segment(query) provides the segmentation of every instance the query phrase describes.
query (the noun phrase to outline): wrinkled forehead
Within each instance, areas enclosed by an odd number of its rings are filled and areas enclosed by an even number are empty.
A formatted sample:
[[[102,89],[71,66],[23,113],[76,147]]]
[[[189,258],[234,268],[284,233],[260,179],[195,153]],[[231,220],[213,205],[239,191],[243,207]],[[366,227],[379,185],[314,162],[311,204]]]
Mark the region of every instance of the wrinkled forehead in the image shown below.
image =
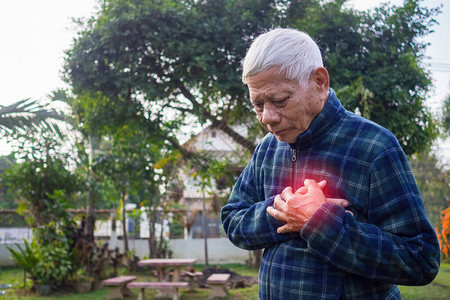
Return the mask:
[[[275,97],[289,93],[293,91],[298,88],[298,84],[294,81],[287,79],[277,66],[276,68],[270,68],[266,70],[260,72],[255,75],[248,77],[247,84],[249,90],[250,98],[255,99],[259,97]]]

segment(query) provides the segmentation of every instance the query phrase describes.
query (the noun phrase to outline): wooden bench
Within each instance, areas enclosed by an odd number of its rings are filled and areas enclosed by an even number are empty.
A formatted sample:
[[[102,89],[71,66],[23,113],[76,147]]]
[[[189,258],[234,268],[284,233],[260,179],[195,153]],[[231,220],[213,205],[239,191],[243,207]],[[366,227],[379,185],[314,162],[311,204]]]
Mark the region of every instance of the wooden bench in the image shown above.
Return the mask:
[[[145,298],[145,288],[166,289],[170,290],[171,293],[167,294],[164,294],[164,296],[171,296],[173,300],[178,300],[180,299],[180,295],[179,288],[183,288],[188,287],[189,283],[187,282],[132,282],[127,285],[129,289],[130,288],[139,288],[140,290],[138,296],[138,300],[144,300]]]
[[[133,296],[132,292],[126,285],[138,278],[135,276],[120,276],[118,277],[110,278],[102,281],[103,285],[108,286],[110,286],[108,295],[106,297],[107,300],[115,298],[119,298],[122,299],[125,297],[129,297]]]
[[[226,288],[226,284],[229,278],[230,278],[230,274],[213,274],[208,277],[207,282],[211,287],[212,288],[209,299],[218,298],[222,298],[226,297],[228,293]]]

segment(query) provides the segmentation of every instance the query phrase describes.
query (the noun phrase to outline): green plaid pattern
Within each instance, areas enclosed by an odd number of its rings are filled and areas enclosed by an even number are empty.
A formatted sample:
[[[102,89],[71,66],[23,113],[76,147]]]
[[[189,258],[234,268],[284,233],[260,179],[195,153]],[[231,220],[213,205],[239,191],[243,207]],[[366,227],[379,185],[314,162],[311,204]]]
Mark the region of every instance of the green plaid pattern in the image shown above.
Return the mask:
[[[409,163],[396,138],[386,129],[370,121],[345,110],[332,89],[329,99],[324,109],[306,132],[299,136],[295,144],[291,145],[279,141],[269,133],[258,146],[251,160],[236,183],[228,202],[222,209],[221,214],[224,229],[232,243],[243,249],[264,249],[259,276],[259,298],[265,299],[402,299],[396,284],[409,285],[423,285],[432,281],[437,274],[440,262],[440,252],[437,237],[427,218],[423,203]],[[266,213],[266,208],[273,204],[273,198],[289,185],[295,190],[301,186],[304,179],[327,180],[328,184],[324,192],[327,197],[349,199],[351,215],[342,207],[326,203],[310,219],[299,234],[277,234],[276,229],[282,224]]]

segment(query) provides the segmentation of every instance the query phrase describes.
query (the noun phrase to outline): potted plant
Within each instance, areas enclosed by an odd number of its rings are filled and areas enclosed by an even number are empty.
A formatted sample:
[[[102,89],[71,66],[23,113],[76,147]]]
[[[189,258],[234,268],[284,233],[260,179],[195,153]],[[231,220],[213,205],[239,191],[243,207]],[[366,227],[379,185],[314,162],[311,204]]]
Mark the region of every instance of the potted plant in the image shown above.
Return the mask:
[[[73,272],[73,264],[71,255],[67,248],[64,244],[57,242],[53,242],[46,245],[41,246],[39,250],[38,257],[39,260],[35,267],[34,276],[38,285],[55,287],[66,281],[70,277]],[[49,288],[45,287],[41,287],[44,293]]]
[[[39,296],[46,296],[50,295],[52,290],[52,286],[49,282],[49,279],[47,278],[43,278],[42,281],[38,281],[40,282],[36,284],[36,290]]]
[[[76,274],[76,278],[75,287],[78,293],[86,293],[92,290],[93,282],[94,281],[91,275],[87,273],[83,268],[77,270]]]

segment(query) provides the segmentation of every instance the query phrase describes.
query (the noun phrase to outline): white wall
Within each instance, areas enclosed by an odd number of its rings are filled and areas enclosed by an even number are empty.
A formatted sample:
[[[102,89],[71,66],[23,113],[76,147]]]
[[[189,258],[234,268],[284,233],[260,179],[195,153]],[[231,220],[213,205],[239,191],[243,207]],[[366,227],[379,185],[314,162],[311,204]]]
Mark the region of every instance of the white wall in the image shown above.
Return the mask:
[[[210,264],[240,263],[245,264],[245,262],[249,257],[249,251],[241,249],[235,246],[226,238],[208,238],[207,249],[208,247],[208,260]],[[170,242],[170,246],[173,252],[173,258],[196,258],[200,264],[205,262],[204,239],[172,239]]]
[[[31,241],[32,234],[32,230],[28,228],[20,227],[14,227],[12,228],[0,228],[0,266],[6,266],[15,265],[14,261],[11,258],[11,252],[5,247],[8,246],[14,249],[18,250],[16,243],[20,245],[25,250],[24,239]]]
[[[245,264],[245,262],[249,257],[249,252],[235,246],[226,238],[208,238],[208,262],[211,264],[219,264],[240,263]],[[204,255],[204,239],[173,239],[169,241],[169,245],[173,258],[196,258],[198,263],[205,263]],[[129,248],[135,251],[135,255],[141,259],[149,257],[149,251],[148,240],[144,239],[138,239],[134,240],[129,240]],[[121,252],[123,252],[123,240],[117,240],[117,242],[111,241],[109,246],[118,246]]]
[[[249,252],[245,250],[236,247],[226,238],[208,238],[208,263],[213,264],[244,263],[249,257]],[[169,241],[169,246],[173,253],[172,258],[196,258],[198,263],[204,263],[204,239],[188,239],[173,239]],[[135,255],[142,259],[149,257],[149,248],[147,239],[129,239],[129,249],[135,251]],[[11,255],[5,244],[0,244],[0,266],[5,266],[14,265],[14,263],[11,259]],[[110,249],[111,248],[119,247],[120,252],[123,252],[123,241],[118,239],[114,236],[112,236],[109,242]],[[8,244],[8,246],[15,248],[15,244]],[[23,242],[19,244],[24,248]]]
[[[5,247],[8,246],[13,249],[17,250],[18,249],[16,245],[17,244],[0,244],[0,267],[3,266],[12,266],[17,264],[11,259],[11,255],[10,251]],[[24,243],[22,242],[17,243],[24,249],[25,247]],[[0,283],[4,283],[2,282],[0,282]]]

